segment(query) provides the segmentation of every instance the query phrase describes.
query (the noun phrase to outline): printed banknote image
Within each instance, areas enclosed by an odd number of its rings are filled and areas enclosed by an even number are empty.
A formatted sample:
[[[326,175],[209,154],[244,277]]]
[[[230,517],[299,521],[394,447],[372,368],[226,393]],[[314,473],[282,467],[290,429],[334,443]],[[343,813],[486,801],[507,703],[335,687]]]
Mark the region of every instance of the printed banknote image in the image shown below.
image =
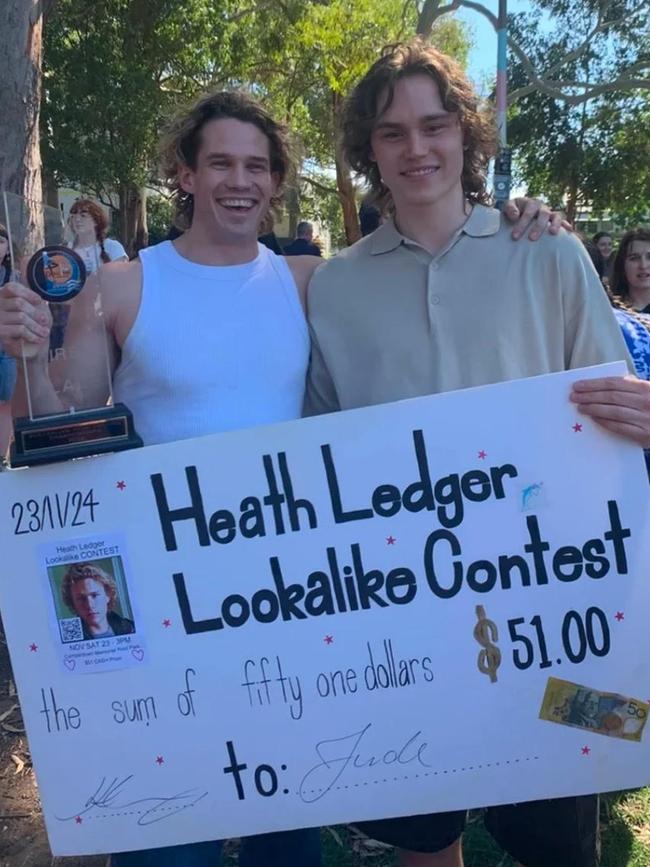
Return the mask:
[[[565,725],[584,729],[596,733],[631,741],[640,741],[650,708],[646,702],[614,693],[601,691],[552,677],[548,680],[539,716],[540,719]]]

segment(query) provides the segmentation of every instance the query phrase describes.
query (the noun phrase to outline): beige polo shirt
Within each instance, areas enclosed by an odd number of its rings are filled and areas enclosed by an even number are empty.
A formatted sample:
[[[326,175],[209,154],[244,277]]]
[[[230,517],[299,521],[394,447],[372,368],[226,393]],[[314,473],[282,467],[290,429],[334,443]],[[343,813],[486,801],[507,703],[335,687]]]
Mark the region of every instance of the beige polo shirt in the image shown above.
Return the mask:
[[[308,307],[313,343],[305,411],[310,414],[364,406],[623,359],[634,370],[619,327],[589,257],[578,239],[563,231],[556,237],[546,234],[536,242],[511,240],[511,227],[495,209],[475,205],[466,223],[436,256],[401,235],[391,220],[317,270],[309,286]]]

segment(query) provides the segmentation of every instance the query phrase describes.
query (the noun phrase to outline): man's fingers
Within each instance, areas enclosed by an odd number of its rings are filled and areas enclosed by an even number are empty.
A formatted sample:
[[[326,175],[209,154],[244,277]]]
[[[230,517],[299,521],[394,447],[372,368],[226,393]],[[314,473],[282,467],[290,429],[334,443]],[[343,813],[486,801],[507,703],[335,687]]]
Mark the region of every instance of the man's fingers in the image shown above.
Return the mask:
[[[14,339],[23,338],[26,331],[31,333],[40,339],[46,338],[50,332],[49,325],[44,325],[34,319],[32,315],[28,313],[20,311],[5,313],[2,319],[2,324],[0,324],[0,332],[5,338]]]
[[[628,440],[630,440],[645,448],[650,447],[650,431],[636,425],[607,419],[594,419],[595,422],[605,429],[613,433],[621,436]]]
[[[39,299],[39,304],[34,304],[27,299],[21,296],[12,296],[0,300],[0,311],[5,312],[7,314],[18,311],[33,316],[34,319],[44,324],[50,323],[51,315],[46,304]]]
[[[503,207],[503,212],[508,219],[512,222],[518,219],[520,215],[520,211],[516,203],[512,200],[508,200]]]
[[[540,201],[536,199],[515,199],[514,201],[518,208],[521,216],[513,228],[512,237],[516,239],[520,237],[529,229],[528,236],[530,240],[534,240],[538,239],[547,227],[551,213],[550,209]]]
[[[611,398],[612,392],[602,392],[605,402],[590,402],[578,404],[578,411],[606,429],[612,432],[628,438],[641,445],[645,448],[650,448],[650,406],[636,395],[624,394],[626,398],[625,403],[613,402]]]
[[[617,393],[628,395],[633,394],[646,401],[650,408],[650,382],[631,376],[623,377],[606,377],[575,382],[572,387],[571,400],[578,402],[591,399],[594,393],[606,392],[613,396]]]
[[[602,407],[606,406],[610,407],[629,408],[635,411],[648,413],[650,420],[650,404],[647,398],[632,392],[600,391],[585,393],[577,402],[578,409],[584,408],[592,410],[596,407]]]
[[[549,227],[549,232],[554,235],[559,233],[560,229],[570,227],[570,224],[565,220],[560,212],[552,211],[550,212]]]
[[[650,414],[642,404],[636,404],[632,401],[623,404],[610,402],[595,402],[577,406],[579,411],[592,417],[593,418],[627,422],[650,428]]]
[[[0,293],[0,298],[22,298],[35,306],[44,303],[42,298],[35,292],[29,288],[19,283],[11,282],[4,285]]]

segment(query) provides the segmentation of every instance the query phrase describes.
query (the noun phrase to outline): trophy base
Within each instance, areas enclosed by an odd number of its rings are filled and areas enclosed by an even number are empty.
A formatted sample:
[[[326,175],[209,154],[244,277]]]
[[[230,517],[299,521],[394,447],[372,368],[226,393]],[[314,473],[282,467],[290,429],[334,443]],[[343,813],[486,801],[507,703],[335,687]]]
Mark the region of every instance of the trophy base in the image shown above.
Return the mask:
[[[132,414],[123,403],[110,406],[63,415],[34,418],[22,418],[14,420],[14,440],[11,446],[9,461],[11,468],[27,467],[124,450],[142,446],[143,442],[134,429]]]

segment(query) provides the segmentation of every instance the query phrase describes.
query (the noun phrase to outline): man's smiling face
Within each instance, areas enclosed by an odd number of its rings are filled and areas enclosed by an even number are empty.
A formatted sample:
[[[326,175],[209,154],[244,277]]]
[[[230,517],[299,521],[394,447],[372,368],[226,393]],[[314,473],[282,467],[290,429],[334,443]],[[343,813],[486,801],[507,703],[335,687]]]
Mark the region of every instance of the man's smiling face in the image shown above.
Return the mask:
[[[200,145],[197,155],[195,168],[185,167],[181,173],[181,187],[194,196],[193,224],[198,221],[221,241],[227,243],[248,242],[256,238],[261,220],[267,213],[271,199],[277,188],[277,178],[270,170],[270,141],[256,125],[231,118],[224,118],[207,122],[200,132]]]
[[[445,111],[436,82],[429,75],[417,73],[400,79],[395,83],[393,101],[386,110],[382,111],[387,99],[387,93],[380,94],[379,110],[371,136],[372,156],[377,163],[384,184],[390,189],[398,217],[401,209],[435,205],[457,205],[462,198],[463,140],[462,130],[456,113]]]

